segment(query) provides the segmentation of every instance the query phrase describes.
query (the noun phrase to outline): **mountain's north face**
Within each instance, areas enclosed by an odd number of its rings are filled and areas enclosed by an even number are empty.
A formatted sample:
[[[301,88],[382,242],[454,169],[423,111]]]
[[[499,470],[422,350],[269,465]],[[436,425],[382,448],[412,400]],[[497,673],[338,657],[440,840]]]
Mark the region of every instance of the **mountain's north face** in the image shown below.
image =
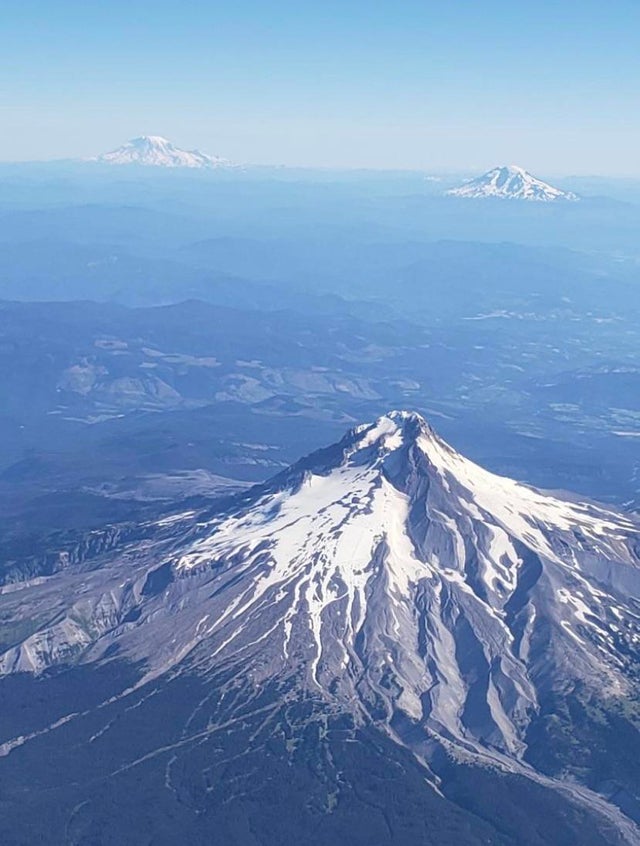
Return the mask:
[[[222,158],[206,154],[196,150],[184,150],[175,146],[166,138],[159,136],[148,136],[144,135],[133,139],[116,149],[98,156],[91,161],[113,165],[138,165],[171,168],[212,168],[229,166],[229,162]]]
[[[493,198],[500,199],[522,200],[542,202],[563,201],[576,201],[580,198],[572,192],[564,191],[545,182],[535,177],[524,169],[515,165],[496,167],[456,188],[446,191],[449,196],[471,199]]]
[[[16,564],[0,595],[0,690],[8,714],[0,739],[0,833],[4,842],[37,842],[10,838],[12,818],[28,827],[39,814],[52,815],[68,843],[133,843],[142,829],[156,842],[271,844],[286,842],[372,844],[639,844],[638,694],[640,594],[640,522],[633,516],[543,492],[487,472],[453,451],[417,413],[393,412],[303,460],[271,481],[210,508],[176,513],[145,525],[121,527],[47,559],[46,570],[30,564],[30,581]],[[10,708],[26,698],[31,702],[17,717]]]

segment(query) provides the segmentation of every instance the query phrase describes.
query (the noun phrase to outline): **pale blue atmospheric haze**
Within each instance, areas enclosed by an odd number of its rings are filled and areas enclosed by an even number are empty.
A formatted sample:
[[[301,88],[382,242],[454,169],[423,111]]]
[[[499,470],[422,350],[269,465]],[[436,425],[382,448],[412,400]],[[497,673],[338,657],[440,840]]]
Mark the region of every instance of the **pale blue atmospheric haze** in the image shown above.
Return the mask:
[[[164,134],[181,147],[193,147],[237,161],[265,164],[391,168],[482,169],[498,163],[516,162],[547,174],[591,173],[640,175],[640,3],[636,0],[599,0],[451,2],[362,2],[358,0],[311,2],[206,2],[34,0],[4,0],[0,28],[0,103],[3,131],[0,138],[0,160],[19,160],[90,156],[140,134]]]

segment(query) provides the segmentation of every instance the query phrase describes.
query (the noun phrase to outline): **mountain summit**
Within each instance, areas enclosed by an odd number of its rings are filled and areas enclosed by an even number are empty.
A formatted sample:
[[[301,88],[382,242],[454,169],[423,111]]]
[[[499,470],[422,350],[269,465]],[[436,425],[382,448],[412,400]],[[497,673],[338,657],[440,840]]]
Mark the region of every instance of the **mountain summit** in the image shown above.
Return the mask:
[[[176,513],[61,553],[57,574],[6,587],[0,597],[0,692],[11,695],[13,677],[38,679],[37,708],[50,709],[0,737],[0,779],[24,802],[22,755],[42,761],[44,775],[32,802],[55,798],[60,819],[60,772],[72,773],[63,796],[70,815],[87,804],[97,809],[120,790],[125,804],[166,797],[168,816],[157,824],[184,826],[184,815],[198,821],[190,842],[205,843],[214,830],[236,844],[304,842],[483,844],[637,844],[640,818],[636,764],[640,746],[632,704],[639,694],[640,522],[598,505],[552,495],[488,472],[455,452],[418,414],[398,410],[350,431],[339,443],[308,456],[274,479],[213,508]],[[257,841],[233,828],[232,819],[258,814],[250,828],[269,820],[268,833]],[[95,703],[75,702],[79,676],[94,679]],[[87,770],[86,745],[105,771]]]
[[[546,202],[562,200],[569,201],[575,201],[580,198],[574,193],[563,191],[537,178],[519,166],[511,165],[494,168],[454,189],[448,190],[447,195],[457,197],[473,199],[484,198],[492,198]]]
[[[171,168],[214,168],[230,165],[227,160],[217,157],[208,155],[197,150],[187,151],[174,146],[169,140],[160,136],[141,136],[131,140],[122,146],[114,150],[96,157],[92,161],[115,165],[138,165]]]

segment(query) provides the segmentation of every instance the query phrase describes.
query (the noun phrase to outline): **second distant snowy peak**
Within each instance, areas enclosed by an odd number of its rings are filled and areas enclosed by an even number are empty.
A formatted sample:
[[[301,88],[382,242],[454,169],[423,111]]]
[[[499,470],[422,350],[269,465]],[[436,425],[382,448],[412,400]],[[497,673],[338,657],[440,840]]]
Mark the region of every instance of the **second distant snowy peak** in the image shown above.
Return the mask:
[[[579,201],[578,195],[555,187],[537,178],[521,167],[513,165],[494,168],[456,188],[447,191],[448,196],[458,197],[468,199],[479,199],[490,198],[533,201],[542,202],[565,201]]]

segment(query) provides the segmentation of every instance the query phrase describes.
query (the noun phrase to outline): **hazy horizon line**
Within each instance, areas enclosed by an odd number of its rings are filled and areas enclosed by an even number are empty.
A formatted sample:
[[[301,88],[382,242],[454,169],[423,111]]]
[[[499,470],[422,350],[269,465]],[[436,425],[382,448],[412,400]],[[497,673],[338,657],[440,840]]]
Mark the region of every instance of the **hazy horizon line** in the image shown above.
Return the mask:
[[[442,178],[483,174],[498,167],[517,165],[533,175],[544,174],[547,178],[564,179],[580,178],[585,179],[640,180],[640,172],[636,173],[623,172],[611,173],[592,171],[575,171],[571,172],[532,167],[514,161],[506,162],[495,162],[490,165],[459,165],[453,166],[441,165],[427,166],[409,165],[405,167],[394,165],[377,165],[300,163],[237,161],[229,159],[227,165],[211,168],[168,167],[130,163],[111,164],[97,161],[95,156],[56,156],[48,158],[0,158],[0,166],[43,165],[91,165],[114,169],[127,169],[154,172],[200,172],[212,173],[218,170],[251,169],[354,173],[360,172],[408,174],[420,174]],[[197,148],[189,148],[187,152],[204,152]]]

